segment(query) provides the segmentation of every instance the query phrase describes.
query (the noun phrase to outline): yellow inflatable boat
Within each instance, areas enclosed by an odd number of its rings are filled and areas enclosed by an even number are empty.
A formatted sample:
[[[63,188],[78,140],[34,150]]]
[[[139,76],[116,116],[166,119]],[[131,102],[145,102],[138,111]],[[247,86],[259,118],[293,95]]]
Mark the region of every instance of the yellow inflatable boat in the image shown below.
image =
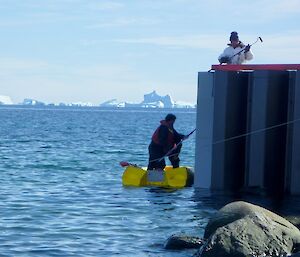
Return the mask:
[[[194,175],[192,170],[187,167],[183,167],[175,168],[168,166],[163,170],[146,170],[146,168],[142,168],[134,165],[129,165],[125,170],[122,177],[122,182],[124,186],[137,186],[135,187],[152,186],[164,187],[179,188],[192,186],[194,181]]]

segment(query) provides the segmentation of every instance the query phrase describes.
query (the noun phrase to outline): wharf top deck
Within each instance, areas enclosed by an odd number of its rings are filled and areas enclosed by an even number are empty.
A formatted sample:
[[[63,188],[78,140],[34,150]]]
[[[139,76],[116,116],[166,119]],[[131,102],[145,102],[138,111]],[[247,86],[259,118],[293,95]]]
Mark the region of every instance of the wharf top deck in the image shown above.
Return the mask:
[[[219,64],[221,65],[213,65],[211,66],[211,70],[220,71],[233,71],[252,70],[274,70],[278,71],[293,70],[300,70],[300,64],[243,64],[239,65],[233,64],[227,64],[223,65]]]

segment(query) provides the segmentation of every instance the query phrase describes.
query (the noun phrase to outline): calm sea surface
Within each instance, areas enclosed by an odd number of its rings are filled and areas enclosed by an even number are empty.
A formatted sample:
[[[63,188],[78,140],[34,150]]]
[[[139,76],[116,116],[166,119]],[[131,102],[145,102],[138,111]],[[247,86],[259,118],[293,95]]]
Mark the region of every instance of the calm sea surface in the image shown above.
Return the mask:
[[[228,196],[187,188],[179,190],[166,190],[155,188],[123,188],[121,179],[123,170],[119,165],[119,161],[126,161],[146,166],[148,155],[147,149],[151,135],[167,112],[160,110],[117,110],[90,108],[26,108],[1,106],[0,112],[0,256],[167,256],[191,256],[194,251],[176,251],[164,250],[163,246],[167,238],[173,234],[184,233],[202,237],[207,220],[224,204],[235,199],[245,199],[272,208],[278,208],[284,211],[300,212],[299,198],[289,199],[275,206],[271,200],[256,198],[249,196]],[[196,127],[196,111],[172,110],[178,116],[175,126],[178,131],[187,134]],[[182,165],[194,166],[195,134],[185,142],[181,153]]]

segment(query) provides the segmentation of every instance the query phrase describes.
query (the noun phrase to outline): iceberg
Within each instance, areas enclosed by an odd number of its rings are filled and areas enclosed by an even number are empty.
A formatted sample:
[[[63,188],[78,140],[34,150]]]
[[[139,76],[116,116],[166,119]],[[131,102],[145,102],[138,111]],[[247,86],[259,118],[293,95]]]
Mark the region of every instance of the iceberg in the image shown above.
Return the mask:
[[[91,107],[95,106],[95,105],[89,102],[73,102],[75,103],[71,103],[67,106],[80,107]]]
[[[155,90],[148,94],[145,94],[144,97],[143,101],[139,103],[121,102],[120,102],[116,99],[112,99],[104,102],[99,105],[101,107],[105,107],[124,108],[122,107],[129,108],[196,108],[196,104],[189,103],[180,101],[176,101],[176,102],[172,100],[171,96],[167,95],[163,96],[158,95]]]
[[[148,105],[152,106],[154,102],[155,103],[159,105],[157,106],[160,108],[173,108],[174,103],[172,99],[169,95],[163,96],[158,95],[155,90],[153,92],[144,95],[144,99],[142,103],[140,104],[144,105]]]
[[[125,106],[123,107],[128,108],[140,108],[141,106],[141,104],[140,103],[126,102],[125,101]]]
[[[141,103],[140,106],[144,108],[164,108],[165,106],[163,102],[161,101],[155,101],[157,102],[153,102]]]
[[[114,107],[121,108],[125,107],[126,103],[124,102],[118,102],[117,99],[113,99],[109,100],[100,104],[99,106],[102,107]]]
[[[173,108],[196,108],[196,104],[188,103],[189,102],[176,101],[173,106]]]
[[[12,105],[13,103],[10,97],[8,96],[0,95],[0,105]]]
[[[26,98],[25,100],[24,98],[22,105],[35,105],[44,106],[45,104],[45,103],[32,99],[30,99]]]

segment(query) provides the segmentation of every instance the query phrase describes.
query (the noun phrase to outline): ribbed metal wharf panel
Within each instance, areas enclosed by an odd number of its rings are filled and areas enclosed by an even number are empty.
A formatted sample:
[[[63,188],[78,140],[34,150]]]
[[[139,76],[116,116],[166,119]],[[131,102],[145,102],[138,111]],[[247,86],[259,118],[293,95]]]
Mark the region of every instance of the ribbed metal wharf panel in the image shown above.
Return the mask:
[[[212,173],[211,175],[212,153],[212,142],[213,120],[213,112],[214,102],[213,91],[214,73],[203,72],[199,72],[198,77],[198,91],[197,106],[196,143],[195,166],[195,179],[194,183],[195,187],[204,188],[211,188],[211,181]]]
[[[289,97],[288,120],[287,132],[288,138],[287,147],[286,170],[286,190],[293,195],[300,195],[300,157],[299,159],[300,151],[300,71],[290,72],[289,89],[290,87]]]
[[[255,187],[266,190],[274,194],[281,195],[285,193],[300,194],[300,72],[295,70],[291,71],[264,70],[248,71],[241,72],[237,71],[225,71],[217,70],[212,73],[198,73],[198,95],[197,118],[195,174],[195,187],[225,190],[237,190],[243,188]]]
[[[253,187],[258,187],[262,188],[264,180],[264,165],[265,137],[264,132],[256,133],[258,131],[266,127],[266,119],[267,111],[266,111],[268,87],[267,71],[260,72],[255,72],[252,75],[252,80],[249,86],[248,91],[248,97],[247,130],[248,135],[246,139],[246,186]]]
[[[285,125],[287,121],[288,98],[289,86],[289,73],[286,71],[254,71],[252,81],[249,88],[248,109],[248,119],[247,132],[251,134],[247,138],[246,149],[246,186],[252,187],[256,186],[279,194],[283,193],[285,181],[286,149],[286,133],[287,129]]]
[[[246,128],[248,83],[251,72],[233,72],[215,71],[214,92],[214,108],[213,131],[212,167],[212,189],[218,189],[233,190],[241,188],[244,184],[245,164],[245,137],[233,138],[243,134],[246,132]]]

